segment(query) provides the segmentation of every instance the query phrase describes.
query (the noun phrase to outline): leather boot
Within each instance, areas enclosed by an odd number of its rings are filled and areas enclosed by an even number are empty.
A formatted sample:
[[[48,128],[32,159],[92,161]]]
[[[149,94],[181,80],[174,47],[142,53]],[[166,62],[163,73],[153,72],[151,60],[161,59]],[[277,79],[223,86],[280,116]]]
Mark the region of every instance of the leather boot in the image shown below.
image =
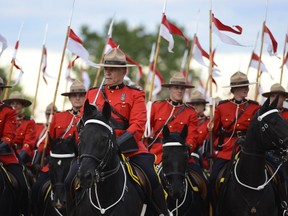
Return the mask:
[[[167,204],[165,199],[163,189],[161,185],[160,184],[157,188],[152,191],[152,197],[151,195],[153,205],[157,212],[161,216],[169,216],[170,214],[168,210]]]

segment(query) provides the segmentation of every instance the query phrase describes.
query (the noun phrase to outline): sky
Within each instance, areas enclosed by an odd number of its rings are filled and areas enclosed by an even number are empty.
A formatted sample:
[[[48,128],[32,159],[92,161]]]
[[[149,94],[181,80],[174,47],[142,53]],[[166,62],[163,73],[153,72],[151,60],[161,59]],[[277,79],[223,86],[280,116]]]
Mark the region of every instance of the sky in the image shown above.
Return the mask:
[[[217,48],[215,60],[224,76],[219,81],[219,87],[228,85],[230,75],[238,70],[246,72],[252,50],[259,54],[260,50],[260,36],[256,42],[258,32],[261,31],[263,21],[266,20],[266,24],[278,42],[278,55],[282,59],[285,35],[288,31],[288,22],[287,18],[288,6],[288,0],[275,0],[271,1],[261,0],[219,0],[215,1],[201,0],[167,0],[166,15],[168,20],[173,20],[174,24],[178,24],[185,27],[187,37],[191,39],[196,32],[203,48],[208,52],[209,44],[209,12],[211,8],[217,18],[227,25],[240,25],[243,29],[242,35],[228,35],[247,46],[241,47],[224,44],[213,34],[212,46]],[[48,27],[46,45],[48,52],[48,64],[47,71],[56,78],[60,70],[60,60],[73,3],[73,0],[1,0],[0,14],[0,33],[8,40],[8,48],[0,58],[0,67],[9,67],[13,52],[13,48],[18,36],[21,25],[23,25],[17,57],[23,68],[24,72],[21,82],[24,92],[33,98],[36,86],[36,80],[40,63],[41,51],[46,23]],[[125,20],[131,28],[144,25],[148,32],[160,31],[155,27],[160,24],[164,4],[164,0],[107,0],[103,1],[91,0],[75,0],[71,28],[78,34],[82,25],[89,25],[90,29],[101,32],[109,19],[115,14],[115,23]],[[275,79],[271,80],[270,76],[266,75],[262,78],[264,91],[268,91],[273,83],[279,82],[281,60],[274,57],[269,56],[264,45],[262,60]],[[45,107],[53,100],[56,80],[50,79],[47,87],[41,79],[40,85],[36,119],[43,120]],[[67,90],[64,77],[66,65],[62,69],[61,80],[57,96]],[[59,96],[56,100],[56,104],[61,111],[63,107],[63,97]],[[192,68],[207,70],[192,60]],[[287,88],[287,68],[284,72],[283,86]],[[252,80],[255,72],[251,69],[250,75]],[[17,72],[13,72],[13,77],[17,76]],[[202,75],[205,76],[205,70]]]

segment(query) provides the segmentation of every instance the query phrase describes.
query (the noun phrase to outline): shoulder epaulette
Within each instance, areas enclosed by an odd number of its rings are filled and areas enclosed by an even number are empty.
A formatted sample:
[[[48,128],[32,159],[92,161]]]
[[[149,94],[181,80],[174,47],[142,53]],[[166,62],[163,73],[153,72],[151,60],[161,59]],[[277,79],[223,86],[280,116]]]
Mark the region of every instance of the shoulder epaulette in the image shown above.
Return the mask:
[[[227,100],[223,100],[219,101],[218,105],[226,103],[230,101],[229,99],[225,99]]]
[[[23,120],[31,120],[31,116],[24,116]]]
[[[13,109],[12,106],[4,103],[0,105],[0,111],[5,107],[12,109]]]
[[[248,103],[250,103],[258,105],[260,104],[256,101],[252,100],[251,100],[249,98]]]
[[[131,89],[140,90],[138,91],[142,90],[140,87],[136,86],[125,85],[129,88]]]
[[[157,100],[152,103],[155,103],[164,102],[166,100],[164,99],[162,100]]]
[[[88,91],[94,89],[98,89],[100,87],[98,86],[94,87],[92,87],[88,89]]]

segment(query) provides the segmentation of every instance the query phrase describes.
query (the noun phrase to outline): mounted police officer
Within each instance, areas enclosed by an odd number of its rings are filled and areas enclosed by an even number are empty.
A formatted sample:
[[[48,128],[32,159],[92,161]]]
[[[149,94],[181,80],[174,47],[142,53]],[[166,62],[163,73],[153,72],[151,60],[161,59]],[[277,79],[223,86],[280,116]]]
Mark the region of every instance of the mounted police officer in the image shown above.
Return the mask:
[[[259,108],[258,102],[246,99],[249,91],[249,85],[254,84],[248,81],[247,75],[239,71],[230,76],[230,85],[225,87],[230,87],[233,98],[228,100],[221,100],[215,110],[214,117],[214,122],[213,133],[215,140],[214,145],[215,149],[215,156],[213,164],[212,171],[210,177],[210,190],[211,196],[214,191],[216,180],[219,172],[232,158],[234,153],[238,151],[239,147],[235,142],[240,138],[245,137],[246,132],[251,121],[254,115]]]
[[[34,155],[34,148],[36,139],[35,134],[35,121],[31,119],[29,118],[31,117],[23,115],[23,110],[25,107],[29,107],[32,103],[28,100],[24,98],[22,94],[18,91],[14,91],[9,95],[9,99],[4,100],[3,102],[12,106],[15,111],[16,111],[17,117],[16,129],[14,141],[14,147],[16,150],[20,160],[23,164],[30,165],[31,165],[32,159]]]
[[[261,95],[266,98],[270,96],[270,102],[272,103],[276,98],[278,95],[278,99],[277,108],[283,118],[287,121],[288,121],[288,109],[284,107],[283,106],[284,101],[288,98],[288,92],[285,91],[285,88],[278,83],[274,83],[271,87],[269,92],[266,92]],[[284,189],[284,191],[280,191],[280,192],[284,192],[282,199],[284,199],[286,203],[286,208],[288,205],[288,163],[286,162],[280,167],[279,171],[279,175],[281,180],[281,185]],[[272,152],[268,152],[267,154],[267,158],[274,167],[276,169],[279,165],[279,163],[281,163],[278,158],[274,156]]]
[[[162,187],[159,181],[159,179],[154,169],[154,155],[149,153],[141,140],[145,128],[146,118],[146,114],[145,95],[144,91],[138,89],[133,87],[127,86],[123,83],[124,78],[128,71],[128,67],[135,66],[127,64],[125,54],[118,48],[114,48],[104,56],[104,63],[99,65],[104,67],[104,76],[106,84],[100,88],[93,88],[88,91],[86,96],[89,100],[89,102],[95,104],[101,110],[105,101],[106,101],[111,105],[112,111],[111,123],[116,135],[118,145],[121,151],[125,156],[126,158],[141,167],[148,177],[150,181],[152,189],[152,193],[151,198],[159,214],[169,215]]]
[[[0,100],[0,136],[1,140],[0,147],[0,162],[3,163],[4,167],[8,172],[13,174],[16,178],[18,182],[18,188],[15,195],[17,197],[17,201],[16,205],[18,205],[23,215],[28,216],[29,214],[29,206],[30,208],[29,199],[29,186],[27,185],[27,181],[24,175],[23,168],[19,163],[19,161],[14,151],[13,150],[13,146],[15,137],[15,133],[17,126],[17,114],[15,110],[9,105],[5,104]],[[11,86],[6,86],[4,83],[2,78],[0,76],[0,94],[2,94],[4,88],[11,88]],[[3,209],[0,209],[0,215],[6,215],[4,207]]]
[[[49,134],[53,140],[54,139],[59,138],[64,139],[75,136],[77,142],[79,142],[78,137],[77,124],[81,117],[80,109],[81,109],[84,103],[86,91],[84,86],[79,80],[75,80],[70,87],[70,91],[60,94],[63,96],[68,96],[72,107],[71,109],[61,112],[56,112],[53,117],[52,121],[49,128]],[[41,188],[44,184],[49,178],[49,168],[47,163],[42,169],[37,182],[33,185],[32,190],[32,198],[33,204],[37,205],[37,197]],[[45,140],[39,145],[37,154],[41,155],[46,154],[50,151],[49,141],[45,147]],[[76,159],[72,166],[76,166]],[[37,209],[37,207],[33,210]]]
[[[197,146],[199,154],[202,156],[202,154],[207,153],[206,146],[203,145],[209,133],[208,128],[207,126],[210,121],[210,120],[209,116],[206,116],[204,112],[205,112],[206,108],[206,104],[209,103],[201,92],[197,90],[196,90],[192,92],[190,99],[190,100],[185,103],[194,108],[197,113],[198,118],[197,129],[198,135],[197,142]],[[209,169],[209,165],[205,157],[202,157],[203,167],[207,170]]]

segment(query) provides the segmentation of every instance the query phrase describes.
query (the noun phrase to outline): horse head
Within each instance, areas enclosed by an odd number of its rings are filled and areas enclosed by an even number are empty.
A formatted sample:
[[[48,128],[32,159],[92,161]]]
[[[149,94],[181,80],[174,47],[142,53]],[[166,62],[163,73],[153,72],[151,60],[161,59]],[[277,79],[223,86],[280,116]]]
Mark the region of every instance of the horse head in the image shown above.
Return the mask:
[[[51,184],[51,198],[52,204],[55,208],[60,209],[64,208],[66,203],[65,186],[64,182],[67,175],[69,171],[71,161],[77,156],[77,152],[78,148],[75,138],[75,134],[72,136],[64,139],[60,138],[52,139],[48,133],[49,137],[49,142],[51,147],[49,163],[49,172]]]
[[[245,148],[255,148],[257,149],[251,149],[259,152],[271,151],[281,160],[287,160],[288,135],[288,123],[280,114],[277,109],[278,97],[270,104],[270,98],[267,99],[261,108],[257,111],[252,120],[247,132],[247,138]],[[255,140],[258,145],[253,147],[249,141],[250,140]]]
[[[186,186],[185,178],[186,176],[189,153],[188,148],[185,141],[187,136],[188,128],[185,124],[181,132],[182,133],[174,132],[170,132],[168,127],[166,124],[163,129],[163,155],[162,159],[163,173],[165,185],[168,191],[169,196],[174,199],[182,198],[185,192]]]
[[[103,171],[105,168],[109,169],[110,164],[109,164],[113,152],[116,152],[115,147],[115,136],[112,128],[109,121],[111,116],[111,108],[108,102],[105,102],[101,113],[94,105],[89,104],[89,100],[86,100],[84,106],[84,113],[82,119],[84,125],[79,135],[80,141],[79,150],[80,162],[80,166],[78,171],[78,175],[80,182],[81,187],[91,187],[93,183],[105,180],[105,172]]]

